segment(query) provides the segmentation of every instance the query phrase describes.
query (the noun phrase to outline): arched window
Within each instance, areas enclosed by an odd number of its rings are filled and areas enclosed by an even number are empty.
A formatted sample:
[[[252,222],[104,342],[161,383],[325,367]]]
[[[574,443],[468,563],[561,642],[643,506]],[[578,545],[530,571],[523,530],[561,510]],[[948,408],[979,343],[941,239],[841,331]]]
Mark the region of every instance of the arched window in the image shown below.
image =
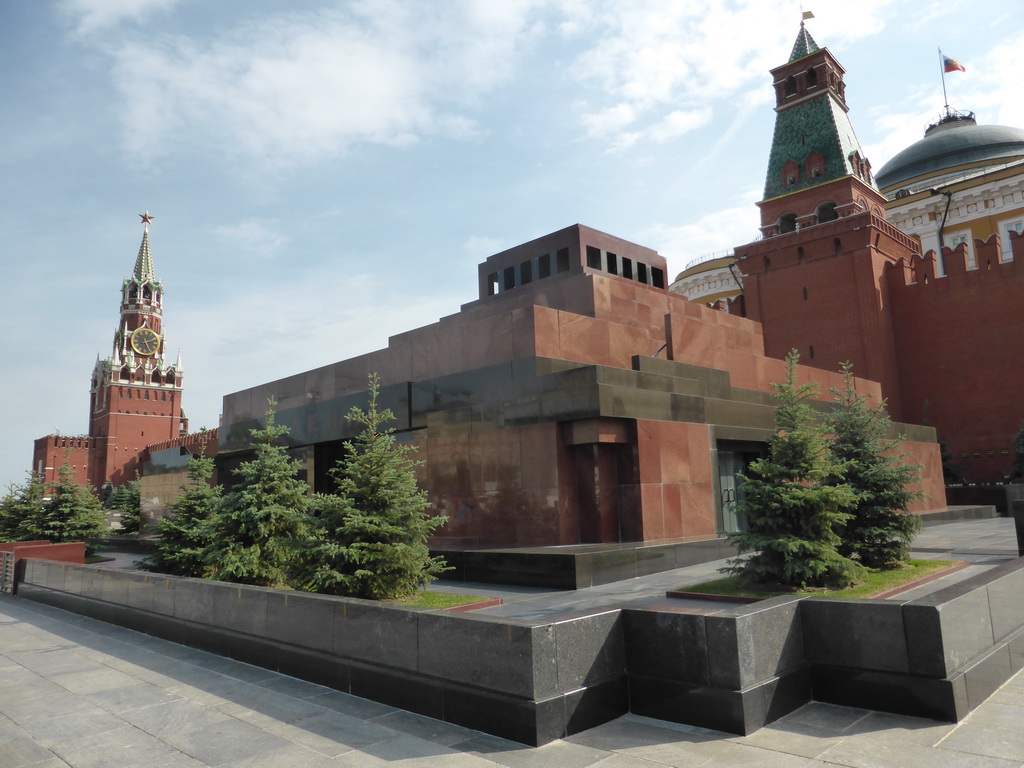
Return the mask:
[[[818,80],[816,72],[813,68],[809,68],[806,72],[808,87],[811,88],[816,87],[818,83]]]
[[[796,94],[797,90],[796,79],[792,76],[788,76],[785,81],[785,87],[786,95],[789,96]]]
[[[796,213],[788,213],[779,218],[779,228],[780,234],[790,233],[797,229],[796,222]]]
[[[805,259],[805,253],[803,247],[797,247],[797,255],[798,263],[804,263]]]
[[[836,211],[836,205],[832,202],[824,202],[816,209],[817,222],[822,223],[834,220],[838,218],[838,214]]]
[[[842,250],[842,246],[840,238],[835,238],[833,242],[834,250],[834,255],[837,256],[841,254]]]

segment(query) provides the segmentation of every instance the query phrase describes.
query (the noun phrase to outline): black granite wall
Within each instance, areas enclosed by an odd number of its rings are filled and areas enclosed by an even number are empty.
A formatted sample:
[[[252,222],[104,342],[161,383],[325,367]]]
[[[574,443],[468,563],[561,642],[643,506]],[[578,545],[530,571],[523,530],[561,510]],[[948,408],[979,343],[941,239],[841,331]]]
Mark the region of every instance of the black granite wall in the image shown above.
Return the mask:
[[[813,699],[953,721],[960,720],[1024,666],[1024,559],[1019,559],[916,600],[864,600],[782,597],[705,614],[671,609],[616,609],[528,622],[476,614],[409,610],[374,602],[26,559],[18,595],[276,670],[368,698],[528,744],[542,744],[630,712],[737,733],[749,733]]]

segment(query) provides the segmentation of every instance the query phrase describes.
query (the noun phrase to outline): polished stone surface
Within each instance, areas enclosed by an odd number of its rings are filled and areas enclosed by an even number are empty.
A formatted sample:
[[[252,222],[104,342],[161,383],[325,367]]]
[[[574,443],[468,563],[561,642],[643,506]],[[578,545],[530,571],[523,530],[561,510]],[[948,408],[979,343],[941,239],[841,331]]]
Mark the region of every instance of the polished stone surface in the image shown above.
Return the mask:
[[[374,766],[561,768],[657,768],[661,766],[765,766],[769,768],[961,766],[1008,768],[1024,764],[1024,675],[1016,675],[959,725],[813,702],[746,737],[696,727],[675,725],[630,714],[537,749],[369,701],[261,669],[16,598],[0,598],[0,764],[6,768],[89,768],[202,768],[206,766],[347,768]],[[577,703],[578,716],[587,717],[603,703],[597,700]]]

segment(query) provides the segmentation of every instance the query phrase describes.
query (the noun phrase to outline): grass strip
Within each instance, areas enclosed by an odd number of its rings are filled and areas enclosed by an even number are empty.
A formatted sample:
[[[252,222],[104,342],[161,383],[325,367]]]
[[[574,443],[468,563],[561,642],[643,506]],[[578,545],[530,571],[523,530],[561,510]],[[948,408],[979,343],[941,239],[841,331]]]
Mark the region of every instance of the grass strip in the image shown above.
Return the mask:
[[[488,600],[492,598],[483,596],[425,591],[420,591],[409,597],[391,601],[393,604],[405,607],[439,610]]]
[[[860,598],[867,598],[920,579],[934,572],[954,566],[962,562],[954,560],[911,560],[906,567],[892,570],[869,570],[863,583],[844,589],[823,589],[819,588],[775,591],[768,589],[759,589],[745,581],[741,576],[736,575],[681,588],[677,591],[683,592],[744,597],[767,598],[782,595],[809,595]]]

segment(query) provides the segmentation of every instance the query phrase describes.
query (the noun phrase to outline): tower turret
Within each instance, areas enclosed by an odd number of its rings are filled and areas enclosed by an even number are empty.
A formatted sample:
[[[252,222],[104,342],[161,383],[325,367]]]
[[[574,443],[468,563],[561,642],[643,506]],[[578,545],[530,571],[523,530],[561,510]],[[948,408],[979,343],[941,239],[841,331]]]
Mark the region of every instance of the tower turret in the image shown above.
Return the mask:
[[[882,275],[887,264],[910,258],[917,244],[885,220],[884,199],[873,182],[870,165],[861,148],[849,118],[844,79],[845,70],[827,48],[820,48],[802,23],[788,61],[771,71],[776,98],[776,118],[761,208],[761,241],[736,248],[736,263],[744,277],[744,299],[748,316],[763,324],[766,354],[782,359],[794,347],[809,365],[834,370],[849,360],[857,375],[880,382],[894,419],[900,416],[900,393],[887,284]]]
[[[884,201],[873,181],[870,163],[864,155],[849,118],[845,95],[844,69],[827,48],[820,48],[802,23],[788,61],[771,71],[776,98],[776,121],[769,158],[763,200],[758,204],[761,210],[761,232],[768,237],[793,231],[798,228],[830,220],[861,210],[872,210],[884,217]]]

